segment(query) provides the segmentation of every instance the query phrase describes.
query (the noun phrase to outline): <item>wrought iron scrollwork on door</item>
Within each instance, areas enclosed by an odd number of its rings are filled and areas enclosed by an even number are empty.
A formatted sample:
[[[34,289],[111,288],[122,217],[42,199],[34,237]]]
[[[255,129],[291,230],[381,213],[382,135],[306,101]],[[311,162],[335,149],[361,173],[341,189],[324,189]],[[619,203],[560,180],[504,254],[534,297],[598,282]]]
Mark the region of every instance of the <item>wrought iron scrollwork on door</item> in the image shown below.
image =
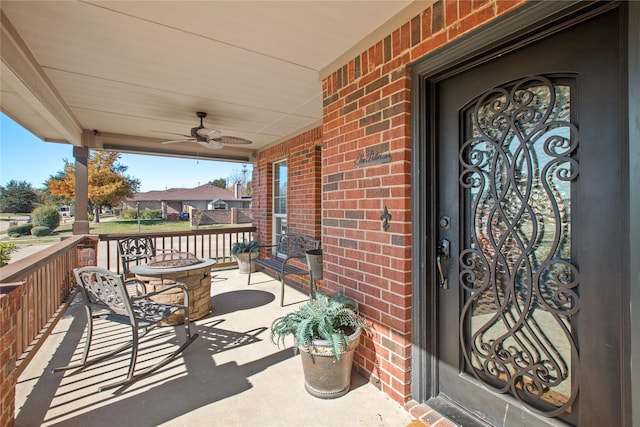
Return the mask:
[[[459,260],[459,281],[465,296],[460,319],[460,339],[468,371],[497,391],[510,394],[546,416],[556,416],[568,410],[575,400],[579,387],[578,370],[579,358],[572,318],[579,310],[580,302],[578,293],[579,273],[571,261],[571,184],[578,177],[578,164],[575,157],[579,139],[577,127],[571,123],[571,85],[563,81],[555,84],[545,76],[531,76],[512,84],[494,88],[481,96],[465,113],[465,139],[460,148],[460,183],[464,196],[464,235]]]

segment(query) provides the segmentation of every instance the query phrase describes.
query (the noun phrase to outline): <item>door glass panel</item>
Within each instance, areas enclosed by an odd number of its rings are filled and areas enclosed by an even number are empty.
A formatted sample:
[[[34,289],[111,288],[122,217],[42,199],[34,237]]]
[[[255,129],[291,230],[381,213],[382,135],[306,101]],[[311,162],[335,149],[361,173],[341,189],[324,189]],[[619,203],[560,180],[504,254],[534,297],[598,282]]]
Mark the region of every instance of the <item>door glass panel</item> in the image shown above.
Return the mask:
[[[477,99],[463,114],[465,136],[460,151],[460,182],[463,192],[463,234],[459,262],[459,281],[465,293],[460,320],[461,349],[466,362],[465,370],[500,393],[508,393],[548,417],[570,412],[578,391],[577,373],[579,360],[572,318],[579,310],[578,271],[572,263],[571,242],[571,210],[572,184],[578,176],[578,164],[575,158],[578,142],[577,128],[571,123],[571,86],[567,81],[555,84],[543,76],[532,76],[513,84],[492,89]]]

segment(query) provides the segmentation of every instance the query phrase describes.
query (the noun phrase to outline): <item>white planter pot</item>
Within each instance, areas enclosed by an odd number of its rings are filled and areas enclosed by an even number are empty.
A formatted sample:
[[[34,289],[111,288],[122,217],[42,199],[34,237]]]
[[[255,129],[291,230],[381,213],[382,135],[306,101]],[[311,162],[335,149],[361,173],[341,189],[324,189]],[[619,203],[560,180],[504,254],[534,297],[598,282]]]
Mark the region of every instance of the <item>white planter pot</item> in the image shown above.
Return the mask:
[[[358,344],[362,330],[360,327],[356,332],[347,337],[347,347],[341,355],[339,360],[335,360],[331,348],[326,340],[314,340],[309,348],[298,346],[301,356],[305,378],[305,389],[312,395],[319,398],[327,399],[336,398],[342,396],[348,392],[350,388],[353,357]]]
[[[249,271],[250,268],[252,273],[255,272],[255,264],[249,262],[249,253],[242,253],[235,255],[235,256],[237,260],[239,271],[239,273],[244,274],[248,274],[250,270]]]

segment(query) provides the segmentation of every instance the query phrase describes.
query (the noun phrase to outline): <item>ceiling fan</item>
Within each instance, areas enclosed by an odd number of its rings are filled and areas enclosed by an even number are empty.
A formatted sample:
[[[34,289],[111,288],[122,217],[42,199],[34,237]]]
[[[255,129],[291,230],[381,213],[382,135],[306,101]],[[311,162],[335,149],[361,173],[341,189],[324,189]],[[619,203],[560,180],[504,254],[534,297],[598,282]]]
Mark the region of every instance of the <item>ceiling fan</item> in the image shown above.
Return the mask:
[[[214,149],[220,149],[224,147],[224,145],[245,144],[251,144],[251,141],[241,138],[230,136],[226,136],[222,135],[221,131],[217,129],[209,129],[204,126],[203,120],[208,114],[204,112],[196,112],[196,116],[200,118],[200,125],[196,127],[191,128],[190,135],[181,135],[186,138],[182,139],[162,142],[162,144],[168,144],[186,142],[195,142],[207,148]]]

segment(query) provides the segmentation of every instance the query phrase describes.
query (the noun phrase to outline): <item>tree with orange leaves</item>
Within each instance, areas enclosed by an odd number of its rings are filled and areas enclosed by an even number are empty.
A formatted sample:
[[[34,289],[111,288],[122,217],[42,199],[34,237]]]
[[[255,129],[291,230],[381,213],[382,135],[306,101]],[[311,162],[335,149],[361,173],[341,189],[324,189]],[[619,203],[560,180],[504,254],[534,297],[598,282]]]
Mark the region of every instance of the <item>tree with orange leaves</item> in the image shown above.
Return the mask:
[[[139,189],[140,181],[125,174],[129,167],[119,164],[120,153],[105,151],[98,151],[91,154],[88,163],[88,198],[90,206],[94,212],[94,221],[99,223],[99,216],[100,208],[117,206],[124,199],[131,196]],[[75,165],[65,159],[64,169],[51,177],[45,182],[50,194],[72,200],[75,199]]]

